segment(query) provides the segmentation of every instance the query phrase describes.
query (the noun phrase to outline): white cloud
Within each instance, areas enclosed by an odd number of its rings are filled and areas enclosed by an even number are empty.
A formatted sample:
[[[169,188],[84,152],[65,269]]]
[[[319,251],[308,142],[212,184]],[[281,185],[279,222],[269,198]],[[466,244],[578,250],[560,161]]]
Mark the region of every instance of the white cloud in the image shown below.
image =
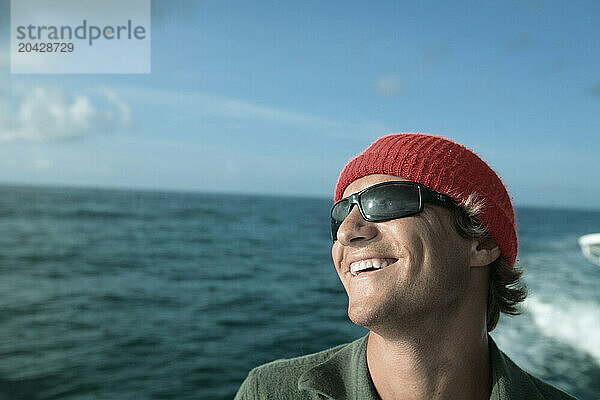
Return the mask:
[[[139,101],[143,103],[159,105],[163,110],[169,108],[176,109],[178,117],[188,114],[194,118],[199,118],[206,116],[221,118],[231,121],[258,121],[264,123],[299,127],[303,127],[311,131],[338,137],[353,137],[369,138],[391,132],[389,127],[377,122],[355,116],[343,119],[337,119],[260,104],[253,103],[243,100],[194,91],[179,91],[145,88],[121,88],[120,93],[130,101]]]
[[[394,96],[399,94],[402,90],[402,86],[399,77],[394,74],[382,77],[375,83],[375,90],[380,94],[384,96]]]
[[[110,106],[102,108],[95,105],[91,97],[82,95],[75,95],[70,98],[61,89],[38,86],[31,88],[15,91],[10,103],[6,100],[0,104],[0,142],[23,141],[56,141],[73,139],[96,133],[106,133],[128,127],[132,118],[131,111],[128,105],[121,100],[116,93],[108,89],[102,89],[101,92],[108,101]]]
[[[121,114],[121,122],[125,127],[129,127],[131,123],[132,119],[132,112],[130,106],[123,101],[117,94],[117,93],[108,88],[104,87],[99,90],[109,101],[117,107]]]

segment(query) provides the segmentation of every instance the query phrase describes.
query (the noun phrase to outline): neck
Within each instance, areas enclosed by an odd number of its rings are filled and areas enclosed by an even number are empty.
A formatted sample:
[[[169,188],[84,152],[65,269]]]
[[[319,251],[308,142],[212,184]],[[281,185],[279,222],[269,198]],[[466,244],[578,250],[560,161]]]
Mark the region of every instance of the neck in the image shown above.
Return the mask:
[[[367,353],[367,363],[374,384],[382,400],[395,399],[448,399],[487,400],[491,392],[492,380],[487,331],[485,327],[485,321],[469,321],[458,317],[448,321],[439,316],[418,329],[411,328],[412,334],[397,332],[392,335],[389,331],[381,330],[377,332],[372,330],[368,338]]]

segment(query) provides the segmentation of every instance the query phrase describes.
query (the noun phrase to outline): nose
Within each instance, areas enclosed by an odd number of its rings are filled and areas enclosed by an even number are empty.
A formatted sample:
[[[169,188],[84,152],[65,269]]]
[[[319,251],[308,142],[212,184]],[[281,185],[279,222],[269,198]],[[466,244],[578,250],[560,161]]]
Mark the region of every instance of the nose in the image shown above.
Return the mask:
[[[377,229],[376,224],[365,220],[360,213],[358,206],[353,205],[352,209],[340,226],[337,233],[337,240],[343,245],[357,244],[358,242],[372,240],[377,234]]]

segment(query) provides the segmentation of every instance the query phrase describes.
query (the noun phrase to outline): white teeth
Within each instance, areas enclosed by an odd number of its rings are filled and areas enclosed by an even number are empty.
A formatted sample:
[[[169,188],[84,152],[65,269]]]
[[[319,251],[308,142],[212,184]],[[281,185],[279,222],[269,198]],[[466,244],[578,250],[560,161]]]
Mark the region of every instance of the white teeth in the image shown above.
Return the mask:
[[[386,260],[376,258],[358,261],[356,261],[350,265],[350,271],[352,275],[357,276],[359,272],[366,269],[373,268],[379,269],[384,268],[388,266],[388,262]]]

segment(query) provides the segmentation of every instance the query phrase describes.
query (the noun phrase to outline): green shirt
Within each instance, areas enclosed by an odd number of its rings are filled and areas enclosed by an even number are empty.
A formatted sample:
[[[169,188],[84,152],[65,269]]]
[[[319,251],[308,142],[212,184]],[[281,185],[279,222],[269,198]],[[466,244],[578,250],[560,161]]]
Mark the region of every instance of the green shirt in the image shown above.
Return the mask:
[[[282,399],[289,400],[295,399],[378,400],[379,398],[369,374],[366,354],[368,334],[356,341],[313,354],[291,359],[278,360],[253,369],[241,386],[234,400]],[[490,356],[493,374],[493,386],[490,400],[518,400],[540,399],[561,400],[574,398],[528,374],[522,370],[497,348],[490,336]]]

